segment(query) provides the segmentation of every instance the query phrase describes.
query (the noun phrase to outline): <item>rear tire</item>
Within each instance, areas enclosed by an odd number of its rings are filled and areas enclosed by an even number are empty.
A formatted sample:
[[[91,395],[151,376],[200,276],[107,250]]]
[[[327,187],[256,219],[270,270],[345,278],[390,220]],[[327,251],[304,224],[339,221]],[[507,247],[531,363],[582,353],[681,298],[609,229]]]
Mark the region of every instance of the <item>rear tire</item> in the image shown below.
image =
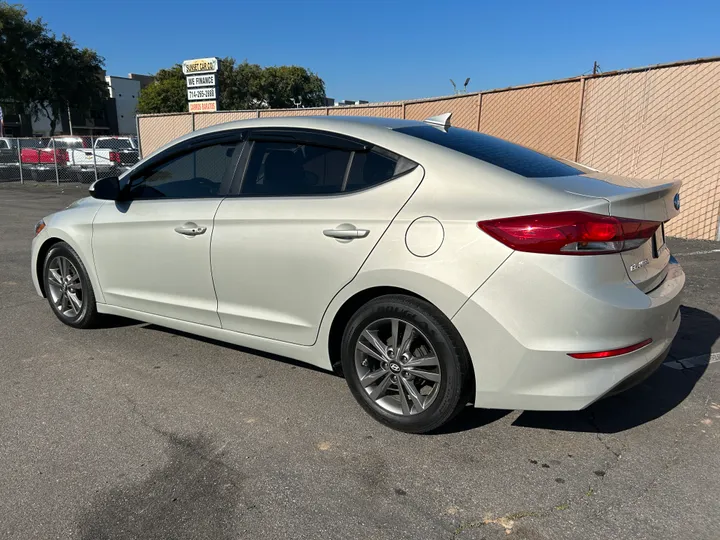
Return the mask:
[[[43,268],[43,280],[46,296],[53,312],[61,322],[75,328],[90,328],[97,325],[101,316],[97,311],[96,302],[93,289],[85,267],[76,252],[67,243],[59,242],[51,247],[46,256]]]
[[[469,355],[458,333],[446,316],[430,303],[413,297],[402,295],[387,295],[371,300],[357,311],[346,326],[341,347],[341,361],[347,384],[358,403],[374,418],[393,429],[411,433],[427,433],[444,425],[463,409],[469,400],[472,383],[472,369]]]

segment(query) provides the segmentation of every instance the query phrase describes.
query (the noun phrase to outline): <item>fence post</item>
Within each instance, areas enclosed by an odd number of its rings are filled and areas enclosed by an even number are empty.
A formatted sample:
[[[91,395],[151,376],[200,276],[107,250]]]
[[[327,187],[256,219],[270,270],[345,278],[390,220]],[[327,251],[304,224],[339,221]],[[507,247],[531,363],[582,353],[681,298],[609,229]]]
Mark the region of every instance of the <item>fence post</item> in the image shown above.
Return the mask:
[[[18,160],[20,177],[20,181],[21,185],[24,184],[22,167],[21,150],[21,139],[17,139],[18,143],[17,150],[18,156]]]
[[[138,151],[138,160],[142,159],[141,143],[141,139],[139,121],[139,116],[136,112],[136,131]]]
[[[406,119],[406,104],[403,100],[402,105],[402,119]]]
[[[481,92],[479,93],[478,94],[478,106],[477,127],[477,131],[480,132],[481,120],[482,103],[482,99],[483,93]]]
[[[195,126],[195,112],[192,112],[191,115],[191,127],[192,131],[195,131],[196,127]]]
[[[57,164],[58,159],[58,155],[56,147],[56,142],[55,138],[52,138],[53,154],[53,159],[55,171],[56,179],[56,185],[60,186],[59,185],[59,182],[58,163]]]
[[[259,118],[260,118],[260,109],[256,109],[256,117]]]
[[[586,77],[581,77],[579,104],[578,107],[578,113],[576,131],[575,147],[574,154],[574,161],[578,163],[579,157],[579,152],[581,132],[581,127],[583,111],[585,90],[586,84]]]
[[[93,140],[93,136],[91,133],[90,137],[91,151],[92,151],[94,167],[94,176],[96,182],[98,179],[97,167],[96,156],[95,145]]]

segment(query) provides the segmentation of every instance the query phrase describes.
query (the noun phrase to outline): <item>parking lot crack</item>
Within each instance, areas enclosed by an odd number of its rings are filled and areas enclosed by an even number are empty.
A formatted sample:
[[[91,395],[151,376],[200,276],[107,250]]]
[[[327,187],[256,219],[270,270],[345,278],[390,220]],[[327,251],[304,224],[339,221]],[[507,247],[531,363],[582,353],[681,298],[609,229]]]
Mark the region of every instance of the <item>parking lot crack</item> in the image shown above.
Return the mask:
[[[589,422],[596,431],[596,437],[599,442],[603,445],[605,449],[613,455],[616,461],[621,458],[622,452],[618,451],[611,447],[607,440],[602,436],[602,432],[598,424],[596,417],[594,413],[590,413],[588,418]],[[618,442],[622,448],[622,443]]]

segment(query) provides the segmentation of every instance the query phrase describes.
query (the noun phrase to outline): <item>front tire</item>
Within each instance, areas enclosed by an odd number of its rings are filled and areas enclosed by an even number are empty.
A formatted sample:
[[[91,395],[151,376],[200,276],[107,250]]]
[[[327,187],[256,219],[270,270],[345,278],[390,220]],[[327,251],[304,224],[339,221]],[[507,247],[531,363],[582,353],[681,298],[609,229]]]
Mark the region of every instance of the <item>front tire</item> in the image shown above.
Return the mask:
[[[97,311],[96,302],[93,289],[85,267],[76,252],[67,243],[61,242],[51,247],[46,256],[43,268],[43,279],[46,296],[53,312],[61,322],[75,328],[89,328],[97,325],[100,317]]]
[[[452,419],[467,404],[472,384],[472,371],[469,355],[459,335],[445,315],[428,302],[413,297],[401,295],[387,295],[372,300],[359,309],[347,324],[342,341],[342,365],[348,386],[358,402],[369,414],[382,423],[397,430],[413,433],[425,433],[435,430]]]

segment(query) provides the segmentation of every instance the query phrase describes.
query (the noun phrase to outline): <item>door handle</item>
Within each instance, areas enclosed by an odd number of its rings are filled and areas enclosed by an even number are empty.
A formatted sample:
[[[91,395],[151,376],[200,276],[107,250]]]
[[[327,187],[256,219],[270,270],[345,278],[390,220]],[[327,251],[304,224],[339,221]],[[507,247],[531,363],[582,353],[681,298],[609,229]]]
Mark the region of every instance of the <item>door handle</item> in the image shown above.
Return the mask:
[[[178,233],[187,236],[195,236],[200,235],[206,232],[207,228],[196,224],[192,222],[186,222],[184,225],[176,227],[174,230]]]
[[[327,229],[323,231],[323,234],[328,237],[337,239],[342,240],[350,240],[354,239],[367,237],[370,231],[366,229],[358,229],[354,228],[343,228]]]

